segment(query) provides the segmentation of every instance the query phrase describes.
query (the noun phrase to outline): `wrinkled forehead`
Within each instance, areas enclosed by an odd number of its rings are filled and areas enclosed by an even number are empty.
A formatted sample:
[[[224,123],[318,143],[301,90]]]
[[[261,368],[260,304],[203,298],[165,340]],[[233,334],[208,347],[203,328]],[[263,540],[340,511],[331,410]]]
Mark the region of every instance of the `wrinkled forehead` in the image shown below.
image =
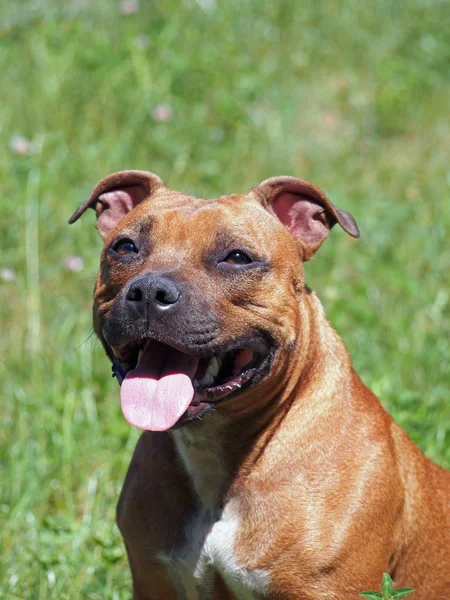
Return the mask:
[[[164,193],[145,201],[122,219],[114,233],[114,238],[118,235],[128,235],[149,236],[155,244],[166,246],[173,245],[183,248],[213,245],[219,243],[238,243],[251,246],[271,246],[270,232],[280,227],[278,221],[251,195],[234,195],[211,199],[201,199],[176,193]]]

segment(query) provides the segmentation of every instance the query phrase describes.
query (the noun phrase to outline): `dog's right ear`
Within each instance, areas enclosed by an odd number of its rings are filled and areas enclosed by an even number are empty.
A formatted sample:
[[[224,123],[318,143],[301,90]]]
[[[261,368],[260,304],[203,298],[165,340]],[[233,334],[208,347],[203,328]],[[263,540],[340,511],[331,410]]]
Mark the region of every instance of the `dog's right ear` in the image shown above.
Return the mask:
[[[127,170],[111,174],[101,180],[95,187],[87,201],[78,208],[69,220],[69,224],[76,222],[88,208],[95,209],[97,216],[96,228],[104,240],[125,215],[143,201],[147,199],[159,188],[164,187],[163,181],[156,175],[150,172],[135,170]]]

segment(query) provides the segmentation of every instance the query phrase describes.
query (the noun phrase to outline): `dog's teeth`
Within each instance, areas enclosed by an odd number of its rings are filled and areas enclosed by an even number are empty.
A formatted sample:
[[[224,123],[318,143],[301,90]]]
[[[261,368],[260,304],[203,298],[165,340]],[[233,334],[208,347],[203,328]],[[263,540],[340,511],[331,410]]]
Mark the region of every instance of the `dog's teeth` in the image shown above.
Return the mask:
[[[215,356],[210,359],[205,375],[215,377],[218,375],[220,368],[220,363],[217,357],[216,358]]]
[[[214,382],[215,379],[218,375],[222,365],[223,358],[219,356],[213,356],[209,361],[204,375],[202,379],[198,383],[203,386],[211,386]]]
[[[203,378],[200,383],[203,385],[207,386],[212,384],[214,381],[214,377],[210,374],[207,372]]]
[[[143,352],[143,348],[139,351],[138,356],[138,360],[137,362],[139,363],[141,359]]]

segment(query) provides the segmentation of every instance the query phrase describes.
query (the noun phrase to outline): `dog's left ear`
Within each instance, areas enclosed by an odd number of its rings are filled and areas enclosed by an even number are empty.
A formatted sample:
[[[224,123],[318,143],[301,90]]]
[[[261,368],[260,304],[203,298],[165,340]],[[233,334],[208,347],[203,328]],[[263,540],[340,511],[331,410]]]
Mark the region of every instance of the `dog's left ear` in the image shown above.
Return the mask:
[[[127,170],[114,173],[102,179],[95,187],[87,201],[78,208],[69,220],[69,224],[76,222],[88,208],[95,209],[97,216],[97,229],[104,240],[125,215],[143,201],[147,199],[159,188],[164,187],[163,181],[156,175],[147,171]]]
[[[266,207],[275,214],[301,244],[303,248],[303,260],[309,260],[320,246],[327,236],[331,228],[337,223],[351,236],[357,238],[360,234],[357,226],[353,218],[350,214],[335,207],[321,190],[307,181],[293,177],[284,176],[267,179],[254,189],[261,196]]]

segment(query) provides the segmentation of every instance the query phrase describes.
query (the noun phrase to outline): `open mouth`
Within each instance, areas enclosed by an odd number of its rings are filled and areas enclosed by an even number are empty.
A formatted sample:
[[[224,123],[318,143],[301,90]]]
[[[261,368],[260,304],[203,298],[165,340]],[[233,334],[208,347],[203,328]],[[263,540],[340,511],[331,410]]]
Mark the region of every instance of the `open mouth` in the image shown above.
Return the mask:
[[[270,370],[271,354],[266,348],[237,347],[225,352],[220,352],[201,358],[187,354],[165,344],[149,339],[140,339],[119,348],[112,348],[115,357],[113,371],[121,383],[121,399],[122,409],[127,420],[133,425],[142,429],[162,431],[201,417],[216,403],[258,382]]]

